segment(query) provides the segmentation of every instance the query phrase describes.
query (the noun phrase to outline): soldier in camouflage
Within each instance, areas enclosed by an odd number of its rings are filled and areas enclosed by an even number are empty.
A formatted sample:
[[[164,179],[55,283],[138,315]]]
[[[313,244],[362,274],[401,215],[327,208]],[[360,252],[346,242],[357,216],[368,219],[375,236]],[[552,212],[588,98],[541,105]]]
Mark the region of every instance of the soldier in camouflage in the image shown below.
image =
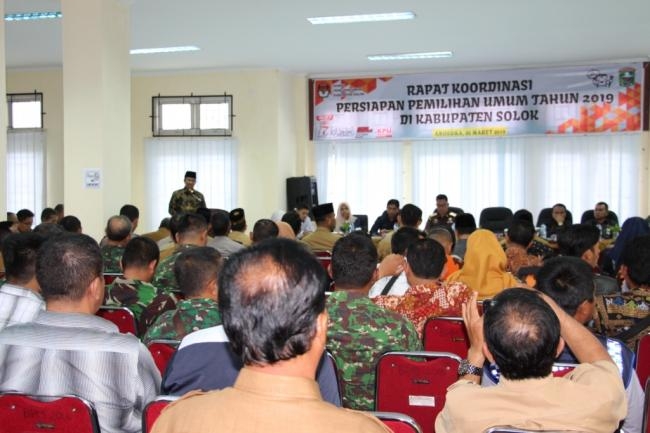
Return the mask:
[[[195,213],[200,208],[207,208],[203,194],[195,190],[194,188],[196,181],[196,172],[190,171],[186,171],[184,179],[185,187],[179,190],[174,191],[170,200],[168,209],[169,213],[173,216],[179,213]]]
[[[120,262],[126,245],[131,238],[132,226],[131,221],[125,216],[110,216],[105,230],[106,236],[104,244],[101,249],[103,264],[103,273],[122,273]]]
[[[178,282],[179,288],[185,299],[178,302],[175,310],[164,312],[147,331],[143,339],[144,344],[156,339],[163,339],[180,340],[191,332],[221,324],[221,317],[218,310],[217,299],[217,279],[222,263],[222,258],[217,251],[209,247],[197,247],[183,251],[178,257],[174,266],[174,273]]]
[[[106,305],[126,306],[134,313],[138,326],[138,335],[143,336],[146,330],[162,312],[175,308],[176,299],[164,294],[157,294],[157,290],[150,282],[153,277],[159,257],[159,250],[157,244],[149,238],[137,237],[130,240],[125,249],[121,261],[125,276],[116,278],[111,285],[106,288]]]
[[[158,292],[170,295],[174,292],[178,292],[178,286],[174,272],[174,265],[179,255],[183,252],[198,246],[205,246],[208,238],[207,235],[208,226],[206,221],[201,215],[195,214],[178,214],[173,218],[170,226],[173,238],[176,240],[177,244],[173,253],[159,263],[152,283],[158,290]]]
[[[332,275],[336,289],[327,300],[327,307],[329,318],[327,348],[334,356],[342,382],[343,406],[358,410],[374,410],[375,373],[374,367],[380,354],[387,351],[417,351],[422,349],[421,342],[413,325],[405,317],[377,306],[368,297],[368,292],[376,278],[377,250],[369,237],[359,233],[353,233],[341,239],[335,244],[332,255]]]

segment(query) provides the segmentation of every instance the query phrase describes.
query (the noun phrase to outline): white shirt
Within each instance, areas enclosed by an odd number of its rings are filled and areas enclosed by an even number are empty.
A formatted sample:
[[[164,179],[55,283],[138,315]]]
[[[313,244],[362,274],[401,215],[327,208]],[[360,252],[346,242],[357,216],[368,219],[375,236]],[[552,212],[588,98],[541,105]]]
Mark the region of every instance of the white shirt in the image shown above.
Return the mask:
[[[399,274],[397,279],[387,294],[388,295],[403,296],[407,290],[410,286],[409,285],[404,272]],[[393,276],[386,276],[376,281],[371,288],[368,294],[369,298],[373,298],[380,295],[382,291],[386,285],[390,280]]]
[[[0,289],[0,330],[7,326],[19,323],[31,322],[37,316],[39,312],[45,309],[45,303],[41,296],[35,292],[26,288],[9,283],[5,283]]]

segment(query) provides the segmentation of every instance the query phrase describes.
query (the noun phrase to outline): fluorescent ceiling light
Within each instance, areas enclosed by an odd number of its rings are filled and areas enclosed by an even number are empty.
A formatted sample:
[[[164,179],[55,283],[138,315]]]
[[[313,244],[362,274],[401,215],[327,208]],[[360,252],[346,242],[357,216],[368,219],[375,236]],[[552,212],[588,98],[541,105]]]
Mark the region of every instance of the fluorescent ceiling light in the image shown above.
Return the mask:
[[[453,53],[450,51],[442,51],[440,52],[426,52],[414,53],[392,54],[387,54],[369,55],[367,59],[373,61],[396,60],[414,60],[436,58],[447,58],[452,57]]]
[[[375,14],[365,14],[341,16],[318,17],[306,18],[312,24],[343,24],[365,22],[392,21],[415,19],[415,13],[408,11],[410,12],[383,13]]]
[[[148,54],[167,53],[180,52],[193,51],[197,51],[201,49],[195,46],[178,46],[176,47],[168,47],[154,48],[132,49],[130,50],[130,54]]]
[[[61,18],[63,14],[59,11],[54,11],[52,12],[35,12],[15,13],[5,14],[5,21],[20,21],[33,20],[50,19]]]

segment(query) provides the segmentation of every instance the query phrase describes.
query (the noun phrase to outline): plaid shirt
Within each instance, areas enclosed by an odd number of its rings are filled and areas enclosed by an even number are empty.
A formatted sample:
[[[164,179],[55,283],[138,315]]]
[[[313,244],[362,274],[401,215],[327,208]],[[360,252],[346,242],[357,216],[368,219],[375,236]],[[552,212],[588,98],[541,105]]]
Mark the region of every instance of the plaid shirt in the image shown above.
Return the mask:
[[[118,333],[115,325],[94,315],[43,311],[30,323],[20,324],[5,328],[0,334],[0,390],[7,391],[12,390],[31,394],[48,395],[75,394],[92,402],[97,412],[102,433],[140,432],[142,409],[159,393],[161,377],[149,353],[135,336]]]
[[[0,330],[7,326],[19,323],[31,322],[37,316],[39,312],[45,309],[45,304],[42,298],[36,293],[28,289],[15,285],[6,282],[0,289]]]

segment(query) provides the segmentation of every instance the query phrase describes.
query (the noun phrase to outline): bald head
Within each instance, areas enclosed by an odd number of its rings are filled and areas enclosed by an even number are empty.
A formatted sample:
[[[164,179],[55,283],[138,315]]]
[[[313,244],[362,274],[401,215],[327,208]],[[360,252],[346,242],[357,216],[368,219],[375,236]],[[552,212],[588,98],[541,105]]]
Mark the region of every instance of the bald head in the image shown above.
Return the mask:
[[[123,242],[128,241],[129,236],[131,233],[132,225],[130,220],[126,216],[121,215],[110,217],[107,223],[106,230],[105,229],[107,238],[111,241],[118,242]]]

